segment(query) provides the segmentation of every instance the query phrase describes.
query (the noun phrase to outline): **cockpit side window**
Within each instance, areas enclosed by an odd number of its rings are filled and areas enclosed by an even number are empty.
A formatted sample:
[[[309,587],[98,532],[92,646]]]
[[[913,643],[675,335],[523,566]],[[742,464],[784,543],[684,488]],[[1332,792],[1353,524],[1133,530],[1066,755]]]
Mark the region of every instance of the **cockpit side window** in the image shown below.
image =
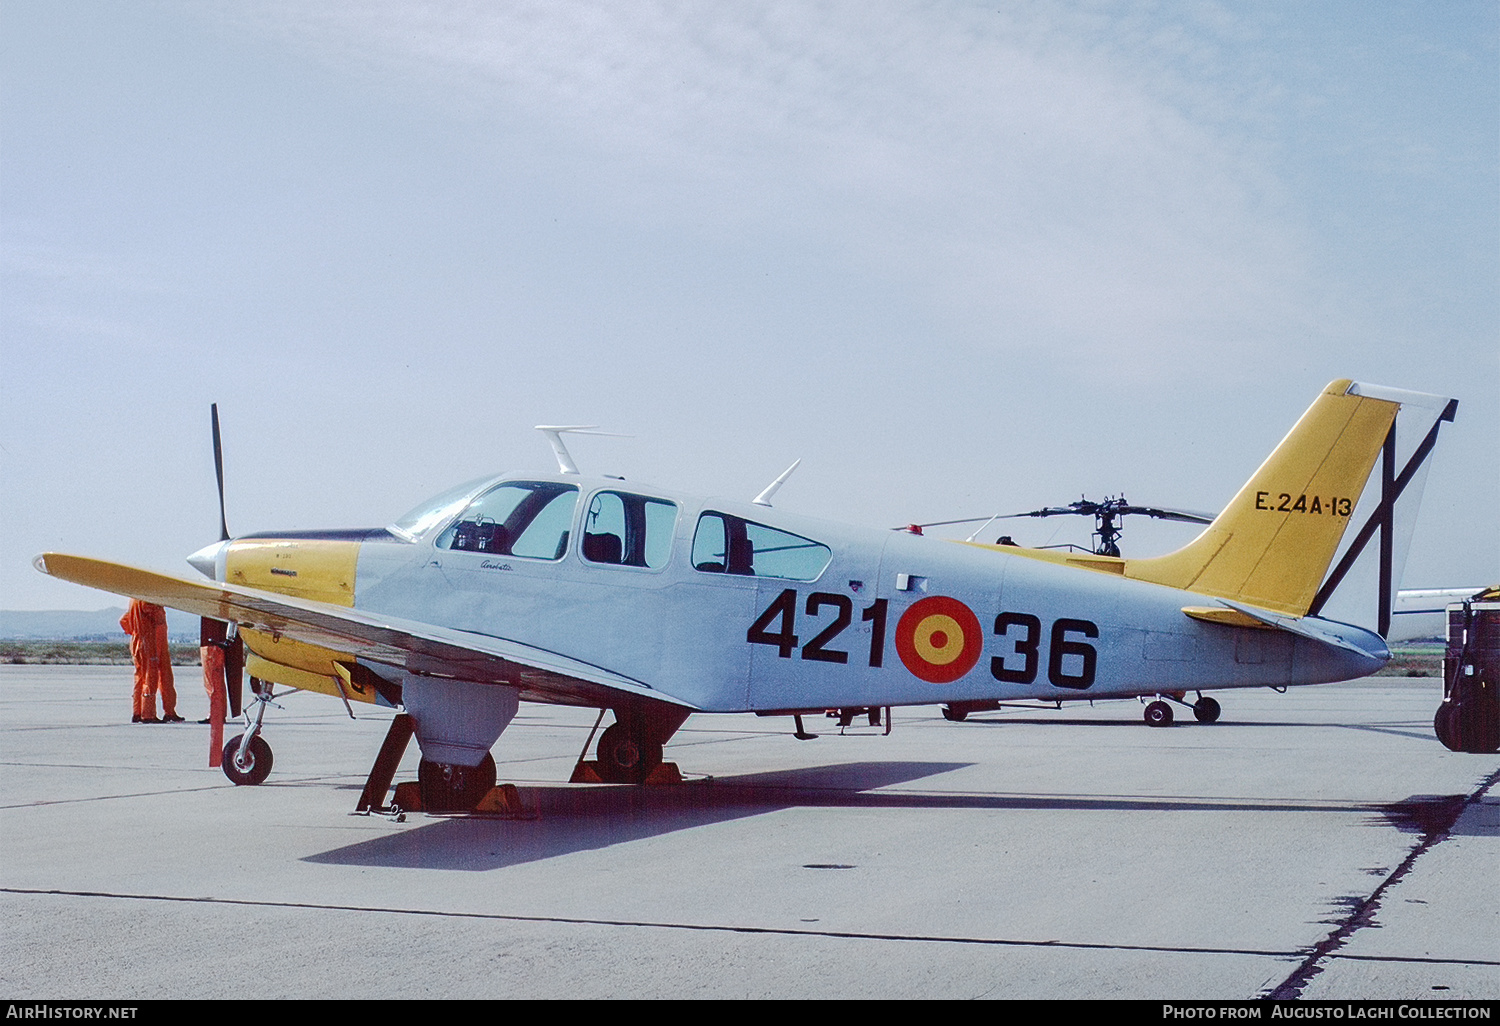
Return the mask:
[[[566,552],[578,494],[576,486],[550,482],[506,482],[490,490],[470,504],[458,521],[440,535],[436,543],[439,548],[559,561]]]
[[[831,551],[826,545],[789,533],[724,513],[706,511],[701,515],[695,534],[691,557],[694,568],[702,572],[778,578],[802,581],[816,580],[831,561]]]
[[[615,491],[602,491],[593,496],[584,522],[581,552],[586,561],[600,564],[630,566],[658,569],[666,565],[670,555],[677,514],[677,505],[665,500]]]

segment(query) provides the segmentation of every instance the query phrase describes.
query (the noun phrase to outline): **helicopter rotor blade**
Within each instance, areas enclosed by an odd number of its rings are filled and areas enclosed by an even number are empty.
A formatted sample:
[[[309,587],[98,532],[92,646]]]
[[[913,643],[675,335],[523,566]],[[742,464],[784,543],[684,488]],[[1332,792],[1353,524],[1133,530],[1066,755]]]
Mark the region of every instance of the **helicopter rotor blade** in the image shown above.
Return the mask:
[[[1211,524],[1217,515],[1211,513],[1162,507],[1132,506],[1121,507],[1118,512],[1131,515],[1143,515],[1158,519],[1205,524]]]

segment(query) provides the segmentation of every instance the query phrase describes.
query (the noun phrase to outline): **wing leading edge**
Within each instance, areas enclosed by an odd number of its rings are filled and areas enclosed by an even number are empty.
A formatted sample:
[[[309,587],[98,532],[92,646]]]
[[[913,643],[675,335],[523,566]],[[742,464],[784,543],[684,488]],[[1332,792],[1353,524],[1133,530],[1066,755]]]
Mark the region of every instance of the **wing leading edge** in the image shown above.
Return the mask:
[[[662,701],[685,708],[695,708],[636,679],[559,654],[510,640],[364,612],[360,610],[218,582],[201,582],[102,560],[57,553],[43,553],[33,561],[38,570],[60,579],[235,624],[244,628],[353,654],[362,660],[405,673],[520,688],[522,700],[604,707],[614,705],[619,693]]]

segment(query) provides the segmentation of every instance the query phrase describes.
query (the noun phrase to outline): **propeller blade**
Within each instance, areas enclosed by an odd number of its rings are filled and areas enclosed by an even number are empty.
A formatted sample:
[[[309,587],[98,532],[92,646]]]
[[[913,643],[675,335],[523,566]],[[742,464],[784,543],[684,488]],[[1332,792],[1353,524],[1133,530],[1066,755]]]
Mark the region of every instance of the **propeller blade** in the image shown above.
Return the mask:
[[[211,405],[212,436],[214,460],[218,490],[219,509],[221,518],[221,541],[230,540],[230,534],[227,528],[224,487],[224,477],[220,425],[216,403]]]

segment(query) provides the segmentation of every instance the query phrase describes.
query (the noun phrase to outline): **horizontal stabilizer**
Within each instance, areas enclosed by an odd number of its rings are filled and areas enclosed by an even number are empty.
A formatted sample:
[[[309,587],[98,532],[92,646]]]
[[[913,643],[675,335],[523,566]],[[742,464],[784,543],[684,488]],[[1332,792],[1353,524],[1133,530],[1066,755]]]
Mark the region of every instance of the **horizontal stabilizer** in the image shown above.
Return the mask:
[[[1220,599],[1217,607],[1183,607],[1183,613],[1200,621],[1236,627],[1262,627],[1282,631],[1357,655],[1383,665],[1389,660],[1391,654],[1383,639],[1373,633],[1360,628],[1312,617],[1295,617],[1260,609],[1228,599]]]

